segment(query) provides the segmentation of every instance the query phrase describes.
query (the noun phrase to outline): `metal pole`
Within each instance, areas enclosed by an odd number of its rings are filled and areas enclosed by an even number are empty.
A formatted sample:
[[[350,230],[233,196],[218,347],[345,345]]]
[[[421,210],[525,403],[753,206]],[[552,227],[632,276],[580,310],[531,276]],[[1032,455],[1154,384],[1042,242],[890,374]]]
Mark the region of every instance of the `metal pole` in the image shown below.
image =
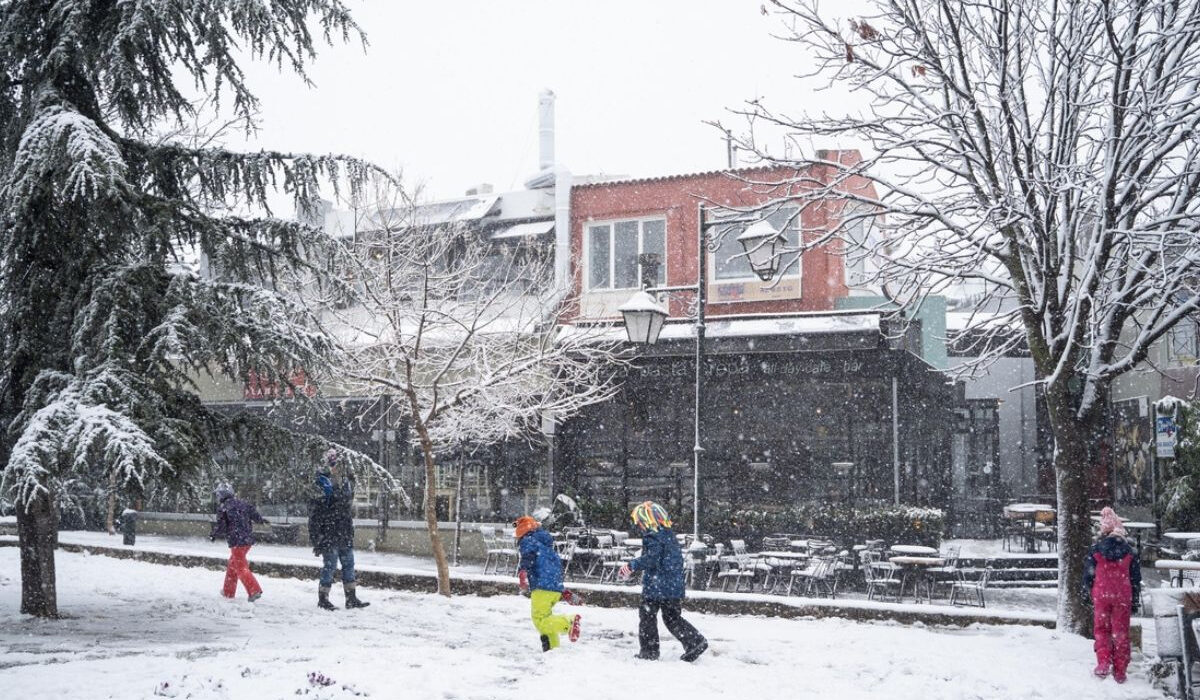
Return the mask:
[[[455,530],[453,550],[453,565],[458,567],[461,541],[461,513],[462,497],[465,463],[465,450],[461,444],[459,447],[459,460],[456,486],[455,503]]]
[[[896,505],[900,505],[900,490],[901,476],[900,455],[898,439],[899,433],[898,404],[898,380],[894,375],[892,378],[892,426],[893,448],[894,483],[894,501]]]
[[[694,542],[700,542],[701,522],[701,508],[700,504],[702,496],[700,483],[701,457],[703,450],[701,443],[701,408],[703,400],[703,388],[705,321],[707,245],[705,214],[703,205],[698,206],[698,254],[697,258],[698,272],[696,323],[694,433],[694,499],[693,530]]]

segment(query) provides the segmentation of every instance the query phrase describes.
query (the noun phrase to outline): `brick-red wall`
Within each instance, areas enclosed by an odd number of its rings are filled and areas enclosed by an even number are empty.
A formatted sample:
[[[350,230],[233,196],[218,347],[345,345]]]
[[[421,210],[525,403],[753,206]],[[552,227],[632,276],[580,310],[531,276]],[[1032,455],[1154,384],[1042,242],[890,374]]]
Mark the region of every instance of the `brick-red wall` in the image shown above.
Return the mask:
[[[666,217],[667,285],[687,285],[696,283],[698,204],[704,200],[732,206],[748,206],[780,199],[785,190],[772,191],[760,184],[751,184],[723,173],[707,173],[656,179],[577,186],[572,189],[570,235],[572,284],[575,295],[583,291],[582,266],[584,228],[587,222],[657,215]],[[801,299],[751,301],[736,303],[710,303],[707,308],[708,316],[834,310],[835,299],[847,295],[842,258],[834,253],[835,242],[805,253],[802,259]],[[806,206],[802,214],[802,225],[805,230],[825,230],[831,217],[835,222],[841,203]],[[795,169],[776,168],[735,171],[743,177],[756,182],[768,182],[796,176]],[[670,309],[672,317],[686,314],[686,300],[673,298]],[[805,176],[817,174],[811,169]]]

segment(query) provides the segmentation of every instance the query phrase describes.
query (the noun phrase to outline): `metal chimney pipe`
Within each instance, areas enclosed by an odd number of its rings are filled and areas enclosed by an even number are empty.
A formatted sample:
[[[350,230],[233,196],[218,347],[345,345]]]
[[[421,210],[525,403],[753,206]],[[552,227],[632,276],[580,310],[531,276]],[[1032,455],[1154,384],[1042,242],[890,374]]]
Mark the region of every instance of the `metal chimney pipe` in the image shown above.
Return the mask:
[[[555,94],[552,90],[546,89],[539,94],[539,170],[544,171],[553,167],[555,162],[554,145],[554,116]]]

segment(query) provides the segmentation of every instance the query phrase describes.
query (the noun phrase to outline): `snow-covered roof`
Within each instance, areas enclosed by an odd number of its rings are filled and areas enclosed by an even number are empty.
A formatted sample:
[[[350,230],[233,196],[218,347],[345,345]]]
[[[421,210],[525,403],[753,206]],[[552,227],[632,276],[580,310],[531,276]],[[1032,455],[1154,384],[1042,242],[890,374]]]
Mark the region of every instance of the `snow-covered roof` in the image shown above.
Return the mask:
[[[417,224],[422,225],[434,226],[447,223],[476,221],[490,214],[501,196],[494,194],[433,202],[417,205],[413,218]]]
[[[706,335],[710,338],[729,338],[840,333],[880,333],[880,313],[856,313],[852,314],[829,314],[795,315],[762,318],[710,319],[706,320]],[[676,322],[665,325],[660,336],[660,341],[691,339],[695,337],[695,325],[689,322]],[[619,341],[626,338],[624,325],[619,325],[598,334],[589,329],[585,330],[598,340]],[[564,327],[563,334],[584,331],[578,327],[569,325]]]
[[[492,213],[496,221],[509,221],[514,220],[552,218],[555,212],[555,203],[553,190],[516,190],[499,194],[499,207]]]
[[[554,220],[547,220],[517,224],[499,229],[491,235],[492,240],[522,238],[532,236],[536,236],[545,235],[554,229]]]
[[[748,175],[789,169],[785,166],[773,165],[756,167],[716,170],[656,176],[636,177],[617,175],[607,178],[603,176],[593,176],[593,180],[586,182],[579,182],[584,178],[577,178],[574,187],[579,188],[586,188],[619,184],[637,184],[680,180],[721,175]]]

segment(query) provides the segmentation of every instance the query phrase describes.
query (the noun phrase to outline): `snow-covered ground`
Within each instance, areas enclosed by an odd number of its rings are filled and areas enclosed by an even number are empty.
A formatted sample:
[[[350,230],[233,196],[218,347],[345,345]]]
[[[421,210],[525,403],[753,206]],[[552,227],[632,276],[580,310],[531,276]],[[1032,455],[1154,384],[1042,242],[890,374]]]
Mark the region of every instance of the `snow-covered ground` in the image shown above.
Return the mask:
[[[1091,678],[1092,654],[1088,640],[1033,627],[977,627],[951,630],[829,620],[793,620],[690,615],[690,619],[709,637],[713,649],[693,666],[678,660],[679,644],[665,640],[663,661],[636,661],[636,610],[568,608],[584,615],[583,640],[543,655],[528,619],[528,602],[520,596],[443,599],[433,595],[364,590],[361,597],[373,603],[367,610],[326,613],[315,608],[315,582],[262,578],[266,594],[257,604],[220,598],[221,573],[70,553],[58,554],[59,604],[65,620],[45,621],[19,616],[18,550],[0,547],[0,685],[6,698],[154,698],[156,692],[196,698],[388,698],[491,699],[559,697],[581,700],[632,697],[741,698],[772,697],[928,699],[1013,698],[1161,698],[1147,683],[1137,655],[1128,685]],[[308,681],[315,672],[335,682],[324,687]]]
[[[988,612],[1049,616],[1052,620],[1056,607],[1057,590],[1053,588],[992,588],[987,592]],[[212,544],[203,538],[150,535],[138,535],[136,548],[173,554],[227,557],[228,549],[223,540]],[[431,558],[387,552],[373,552],[356,549],[356,565],[369,569],[434,574],[435,568]],[[319,563],[306,545],[281,545],[259,544],[251,550],[250,561],[270,561],[282,563],[305,563],[315,565]],[[110,536],[103,532],[85,531],[65,531],[60,533],[60,541],[75,544],[112,547],[122,547],[120,535]],[[461,566],[451,567],[452,576],[476,576],[482,573],[481,564],[464,562]],[[984,556],[993,549],[1001,551],[998,543],[993,547],[986,541],[961,540],[983,553],[974,556]],[[865,594],[843,591],[839,593],[839,601],[865,601]],[[959,607],[957,611],[966,614],[978,609]],[[769,600],[773,596],[757,596]],[[826,599],[823,604],[832,603]]]

